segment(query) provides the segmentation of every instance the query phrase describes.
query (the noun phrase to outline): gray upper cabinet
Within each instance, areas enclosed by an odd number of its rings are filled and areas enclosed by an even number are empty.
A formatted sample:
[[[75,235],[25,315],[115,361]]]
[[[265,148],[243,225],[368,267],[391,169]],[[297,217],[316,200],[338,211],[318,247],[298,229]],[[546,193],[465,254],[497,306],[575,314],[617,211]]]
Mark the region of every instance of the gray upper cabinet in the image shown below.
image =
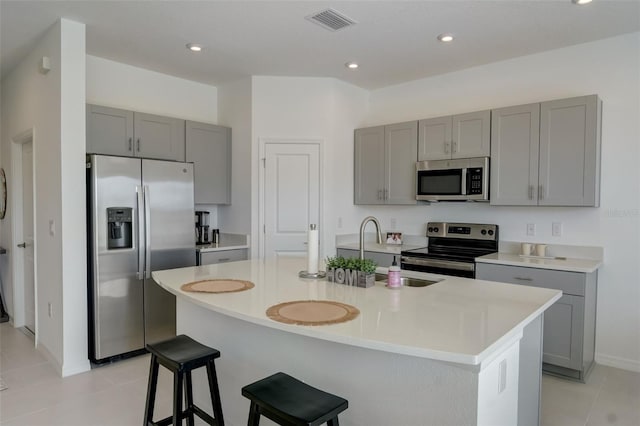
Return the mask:
[[[599,198],[601,102],[596,95],[587,96],[498,109],[492,111],[491,147],[491,205],[585,206],[599,206]]]
[[[181,161],[185,161],[185,121],[179,119],[135,112],[134,117],[135,155],[139,157],[168,160]]]
[[[86,130],[87,134],[86,141],[87,153],[147,158],[180,161],[185,161],[185,134],[184,120],[94,105],[87,105],[86,111],[87,117]]]
[[[203,123],[186,121],[186,161],[194,163],[195,187],[195,204],[231,204],[231,129],[226,127]]]
[[[87,153],[91,153],[120,156],[134,156],[134,151],[133,129],[134,113],[130,111],[94,105],[86,105],[86,147]]]
[[[354,189],[354,204],[384,204],[383,191],[385,183],[384,179],[385,159],[385,134],[384,125],[370,128],[356,129],[354,134],[355,142],[354,160],[355,164]]]
[[[416,204],[415,195],[415,165],[417,157],[417,121],[408,122],[355,130],[355,148],[354,159],[355,163],[354,192],[354,204]]]
[[[490,132],[491,114],[489,110],[463,114],[419,120],[419,128],[418,161],[431,160],[465,158],[489,156],[491,147],[490,140]]]
[[[596,95],[545,102],[541,103],[540,126],[539,200],[539,205],[556,206],[599,206],[600,147],[601,135],[600,120],[602,103]]]
[[[492,205],[537,205],[538,160],[539,144],[539,124],[540,104],[530,104],[492,110],[491,152],[490,201]]]

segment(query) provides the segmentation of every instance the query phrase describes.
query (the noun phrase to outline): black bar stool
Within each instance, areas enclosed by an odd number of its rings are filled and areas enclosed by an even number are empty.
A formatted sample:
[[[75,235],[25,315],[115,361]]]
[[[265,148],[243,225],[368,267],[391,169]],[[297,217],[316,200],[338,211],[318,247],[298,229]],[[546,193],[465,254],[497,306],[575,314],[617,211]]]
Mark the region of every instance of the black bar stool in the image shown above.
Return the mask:
[[[348,400],[312,387],[284,373],[280,372],[248,385],[242,388],[242,395],[251,400],[251,404],[248,422],[248,426],[258,426],[261,414],[280,425],[314,426],[326,423],[330,426],[339,426],[338,414],[348,408]]]
[[[224,426],[220,395],[218,387],[214,360],[220,357],[220,351],[201,344],[185,335],[180,335],[162,342],[146,345],[147,350],[152,354],[151,359],[149,380],[145,411],[145,425],[182,425],[182,419],[186,418],[188,425],[194,426],[194,414],[210,425]],[[174,373],[173,415],[154,423],[153,418],[159,366],[160,364]],[[193,403],[192,382],[192,370],[206,366],[214,416],[213,418]],[[183,386],[186,396],[186,409],[182,411],[183,395]]]

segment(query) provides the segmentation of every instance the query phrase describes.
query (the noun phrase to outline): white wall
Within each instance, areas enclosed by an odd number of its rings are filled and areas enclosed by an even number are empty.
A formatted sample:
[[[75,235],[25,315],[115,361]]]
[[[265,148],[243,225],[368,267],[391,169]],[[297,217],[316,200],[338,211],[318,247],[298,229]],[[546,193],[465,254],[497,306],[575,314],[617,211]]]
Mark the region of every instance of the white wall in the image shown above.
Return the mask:
[[[407,207],[379,207],[367,209],[380,218],[386,228],[395,217],[399,229],[410,234],[423,233],[427,220],[449,220],[494,223],[500,224],[501,239],[506,240],[601,246],[605,249],[605,263],[599,274],[596,360],[602,363],[640,371],[640,166],[640,32],[500,62],[377,90],[371,93],[370,113],[366,119],[366,125],[375,125],[590,94],[599,94],[603,101],[601,185],[601,208],[536,208],[496,207],[480,204],[447,204]],[[563,221],[563,236],[551,237],[551,221]],[[526,223],[536,223],[537,236],[526,237]],[[350,182],[353,174],[343,173],[343,179]]]
[[[136,111],[216,124],[218,116],[217,107],[217,91],[216,87],[171,76],[94,56],[87,55],[86,68],[86,102],[106,106],[127,109]]]
[[[22,222],[13,212],[21,199],[21,188],[15,184],[21,181],[19,168],[12,167],[20,161],[21,146],[11,141],[18,135],[33,129],[34,168],[36,287],[36,343],[51,359],[62,376],[88,370],[86,320],[86,271],[84,265],[86,241],[84,227],[77,224],[84,222],[84,54],[85,25],[63,19],[54,25],[27,56],[2,82],[2,165],[8,173],[9,192],[11,196],[8,215],[2,223],[2,244],[9,248],[7,266],[15,260],[13,226]],[[46,74],[40,73],[38,66],[43,55],[51,58],[51,70]],[[5,288],[14,283],[15,270],[2,269]],[[52,236],[49,232],[49,222],[54,221],[56,229]],[[52,318],[47,313],[48,302],[53,306]],[[14,238],[21,238],[21,231]]]
[[[85,89],[85,65],[86,61],[85,46],[85,25],[73,22],[64,22],[61,34],[61,66],[62,70],[61,87],[61,143],[60,150],[61,162],[62,214],[58,232],[61,236],[62,248],[62,273],[63,291],[62,295],[63,337],[63,355],[64,363],[62,375],[66,376],[84,371],[89,370],[88,353],[87,295],[87,264],[78,260],[87,258],[86,247],[86,227],[77,225],[86,222],[86,193],[85,144],[86,140]],[[47,305],[39,306],[39,315],[46,315]],[[39,289],[45,285],[45,281],[41,279]]]
[[[253,77],[252,104],[252,197],[253,202],[252,215],[252,247],[257,250],[262,233],[258,232],[259,214],[259,144],[261,139],[323,139],[323,173],[325,178],[323,184],[323,210],[319,227],[322,238],[323,251],[320,257],[335,253],[335,220],[343,206],[352,209],[353,153],[353,129],[362,126],[366,110],[367,92],[351,85],[330,78],[286,77],[262,77]],[[343,178],[342,173],[349,176]]]
[[[219,124],[232,128],[232,193],[230,206],[218,206],[218,227],[225,233],[252,234],[251,220],[252,205],[251,192],[251,180],[252,176],[251,169],[252,137],[251,133],[252,113],[252,81],[250,77],[218,86],[218,106]],[[252,256],[257,254],[256,246],[251,246]]]

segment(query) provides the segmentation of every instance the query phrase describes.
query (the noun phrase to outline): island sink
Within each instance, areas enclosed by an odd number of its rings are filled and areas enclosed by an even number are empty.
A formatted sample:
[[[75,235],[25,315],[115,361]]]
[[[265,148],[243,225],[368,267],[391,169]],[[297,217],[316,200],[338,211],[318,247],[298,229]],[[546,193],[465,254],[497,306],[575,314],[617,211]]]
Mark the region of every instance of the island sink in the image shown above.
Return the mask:
[[[436,283],[440,281],[429,280],[409,277],[401,277],[401,282],[402,286],[417,287],[425,287]],[[377,273],[375,275],[375,281],[379,281],[387,283],[388,282],[388,278],[387,274]]]

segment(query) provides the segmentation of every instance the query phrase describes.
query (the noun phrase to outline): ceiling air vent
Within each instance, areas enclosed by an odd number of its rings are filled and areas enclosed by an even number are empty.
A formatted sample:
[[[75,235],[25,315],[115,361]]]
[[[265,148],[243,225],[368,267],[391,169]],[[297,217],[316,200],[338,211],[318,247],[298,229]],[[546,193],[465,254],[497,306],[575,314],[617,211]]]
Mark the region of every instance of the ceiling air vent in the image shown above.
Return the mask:
[[[333,9],[330,8],[305,17],[306,19],[319,25],[330,31],[336,31],[353,25],[357,23],[354,19],[349,18]]]

